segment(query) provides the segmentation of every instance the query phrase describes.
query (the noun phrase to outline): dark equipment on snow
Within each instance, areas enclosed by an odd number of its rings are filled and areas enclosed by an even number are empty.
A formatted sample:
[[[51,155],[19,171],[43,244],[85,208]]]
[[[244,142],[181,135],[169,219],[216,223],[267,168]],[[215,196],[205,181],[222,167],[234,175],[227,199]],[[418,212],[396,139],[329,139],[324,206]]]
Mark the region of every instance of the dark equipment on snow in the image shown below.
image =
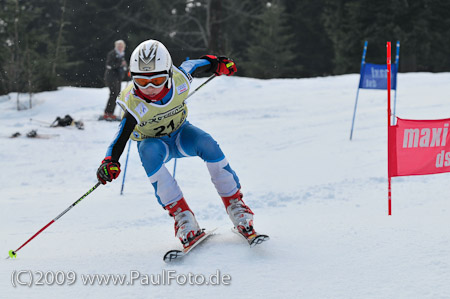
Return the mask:
[[[24,135],[24,137],[36,139],[50,139],[50,138],[59,136],[59,134],[41,134],[37,133],[37,130],[32,130],[30,131]],[[22,136],[23,135],[19,132],[17,132],[8,137],[11,138],[18,138]]]
[[[74,121],[74,119],[69,115],[67,115],[63,118],[57,117],[50,126],[51,127],[64,127],[74,125],[79,129],[82,130],[84,129],[84,125],[83,122],[79,121]]]
[[[30,130],[32,131],[28,132],[26,136],[30,138],[36,138],[37,136],[37,131],[35,130]]]

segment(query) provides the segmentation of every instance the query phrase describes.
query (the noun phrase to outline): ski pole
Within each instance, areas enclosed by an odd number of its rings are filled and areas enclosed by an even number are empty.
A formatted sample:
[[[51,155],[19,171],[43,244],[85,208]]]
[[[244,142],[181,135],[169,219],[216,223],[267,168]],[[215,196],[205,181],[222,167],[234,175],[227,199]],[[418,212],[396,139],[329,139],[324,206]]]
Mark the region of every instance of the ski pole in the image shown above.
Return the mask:
[[[97,188],[101,183],[99,180],[88,192],[87,192],[70,206],[47,224],[36,233],[17,249],[13,251],[14,250],[9,250],[9,255],[6,259],[12,258],[16,258],[17,256],[17,252],[43,231],[48,227],[55,222],[65,214],[71,209],[85,198]]]
[[[214,74],[210,76],[205,82],[195,89],[192,93],[187,96],[185,100],[186,100],[194,94],[201,88],[207,84],[209,82],[216,77],[218,76],[215,74]],[[234,62],[230,62],[225,66],[228,68],[234,65]]]
[[[30,117],[30,121],[39,122],[37,123],[45,124],[50,126],[52,123],[44,121],[31,118]]]
[[[185,100],[186,100],[194,94],[201,88],[217,76],[218,75],[214,74],[212,75],[202,84],[195,89],[192,93],[187,96]]]
[[[120,195],[123,195],[123,192],[125,180],[127,168],[128,160],[130,151],[131,143],[131,139],[130,139],[128,144],[128,148],[126,160],[125,165],[123,176],[123,179],[121,189]]]

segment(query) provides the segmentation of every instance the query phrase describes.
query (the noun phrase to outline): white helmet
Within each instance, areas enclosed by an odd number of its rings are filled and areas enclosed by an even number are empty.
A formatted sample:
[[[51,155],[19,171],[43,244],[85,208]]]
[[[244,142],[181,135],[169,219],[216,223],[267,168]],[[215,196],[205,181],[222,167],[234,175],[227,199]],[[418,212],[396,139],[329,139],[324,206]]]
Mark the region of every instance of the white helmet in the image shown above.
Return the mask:
[[[167,85],[168,89],[171,87],[172,71],[172,60],[169,52],[165,46],[161,42],[154,40],[146,40],[137,46],[131,55],[130,62],[130,71],[132,76],[135,75],[149,73],[161,73],[165,72],[169,75],[169,79]]]

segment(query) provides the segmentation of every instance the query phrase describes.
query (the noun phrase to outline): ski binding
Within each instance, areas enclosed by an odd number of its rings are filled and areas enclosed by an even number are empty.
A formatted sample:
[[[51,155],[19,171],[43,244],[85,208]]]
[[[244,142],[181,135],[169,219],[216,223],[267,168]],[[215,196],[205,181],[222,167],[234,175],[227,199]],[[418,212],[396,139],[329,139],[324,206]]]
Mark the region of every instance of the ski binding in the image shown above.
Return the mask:
[[[262,243],[266,241],[270,240],[270,238],[268,235],[255,233],[256,234],[253,234],[248,237],[246,237],[239,232],[236,228],[232,228],[231,230],[246,240],[250,246],[251,247],[253,247]]]
[[[163,260],[167,263],[171,262],[175,260],[180,259],[187,255],[190,251],[209,237],[213,235],[217,228],[216,228],[209,231],[205,232],[205,234],[195,242],[195,243],[188,247],[181,250],[176,249],[172,250],[170,250],[164,255]],[[202,230],[205,231],[205,229]]]

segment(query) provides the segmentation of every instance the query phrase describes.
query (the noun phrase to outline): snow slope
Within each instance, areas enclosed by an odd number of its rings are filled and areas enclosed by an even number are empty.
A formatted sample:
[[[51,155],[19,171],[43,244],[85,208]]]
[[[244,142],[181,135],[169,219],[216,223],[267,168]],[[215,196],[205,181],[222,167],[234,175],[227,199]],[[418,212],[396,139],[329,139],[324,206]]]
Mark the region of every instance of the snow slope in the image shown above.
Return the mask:
[[[387,216],[386,115],[386,91],[361,90],[353,142],[348,141],[358,76],[352,75],[305,79],[263,80],[234,77],[216,78],[189,100],[189,121],[215,136],[241,180],[245,201],[254,211],[257,230],[271,235],[271,241],[258,248],[251,249],[237,236],[230,231],[231,223],[211,183],[204,163],[198,157],[178,160],[176,177],[201,226],[209,228],[219,227],[218,233],[181,263],[167,265],[161,260],[164,252],[180,245],[173,235],[173,221],[158,204],[140,162],[134,142],[131,150],[124,196],[119,196],[123,174],[114,183],[100,187],[20,251],[16,260],[0,260],[0,298],[212,298],[450,298],[450,234],[448,227],[450,216],[449,174],[393,178],[393,216]],[[82,195],[96,183],[95,172],[116,130],[117,123],[94,121],[104,108],[108,92],[106,88],[98,89],[64,87],[57,91],[39,93],[35,97],[33,110],[15,111],[15,96],[0,102],[0,185],[0,250],[6,258],[9,249],[15,249]],[[450,118],[450,74],[411,73],[399,74],[398,115],[404,118]],[[94,286],[82,285],[81,274],[128,274],[133,270],[155,275],[167,270],[175,270],[177,274],[214,274],[217,270],[232,277],[230,285],[152,285]],[[11,286],[11,274],[19,270],[44,271],[76,271],[77,280],[72,286]],[[66,114],[85,121],[85,130],[43,127],[29,118],[50,122]],[[52,139],[4,138],[17,131],[24,133],[32,129],[44,134],[60,134]],[[195,79],[194,88],[204,80]],[[125,163],[126,151],[120,160]]]

